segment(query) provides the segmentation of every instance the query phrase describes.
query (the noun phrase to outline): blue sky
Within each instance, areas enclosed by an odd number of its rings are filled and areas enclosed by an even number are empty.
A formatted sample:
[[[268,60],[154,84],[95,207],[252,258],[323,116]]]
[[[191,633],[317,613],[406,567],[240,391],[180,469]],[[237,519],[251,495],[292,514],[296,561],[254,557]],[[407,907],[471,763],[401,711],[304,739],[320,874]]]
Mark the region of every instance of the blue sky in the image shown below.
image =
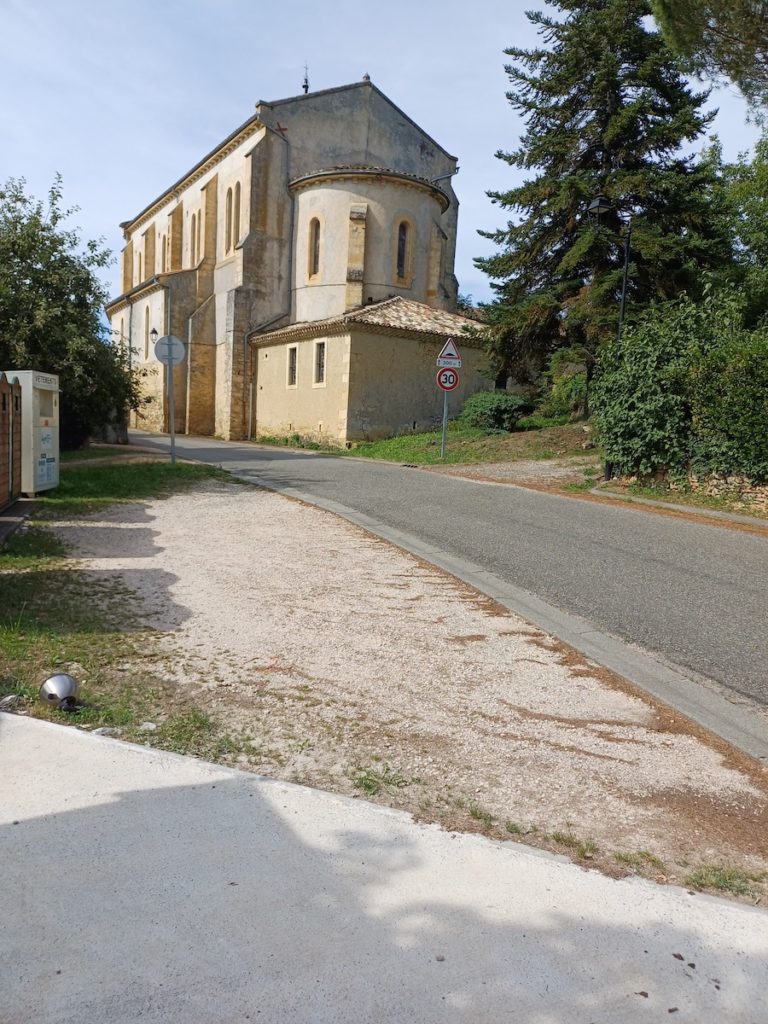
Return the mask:
[[[493,156],[498,149],[514,150],[523,126],[505,98],[504,47],[533,45],[536,38],[523,12],[537,1],[481,0],[425,0],[402,7],[368,4],[355,0],[322,3],[299,0],[282,4],[257,0],[0,0],[0,178],[25,177],[30,193],[42,198],[58,170],[63,177],[65,203],[81,207],[75,218],[85,237],[101,237],[116,254],[123,244],[118,222],[129,219],[251,114],[256,102],[298,94],[307,61],[312,90],[350,83],[369,73],[374,83],[459,159],[461,170],[453,182],[461,203],[456,271],[462,291],[482,300],[490,296],[487,279],[473,267],[473,258],[493,251],[476,230],[500,227],[507,218],[484,194],[489,189],[506,189],[515,184],[518,174]],[[734,89],[720,89],[709,102],[721,109],[715,124],[729,159],[752,146],[758,134],[746,121],[745,106]],[[112,294],[118,293],[116,264],[107,276]]]

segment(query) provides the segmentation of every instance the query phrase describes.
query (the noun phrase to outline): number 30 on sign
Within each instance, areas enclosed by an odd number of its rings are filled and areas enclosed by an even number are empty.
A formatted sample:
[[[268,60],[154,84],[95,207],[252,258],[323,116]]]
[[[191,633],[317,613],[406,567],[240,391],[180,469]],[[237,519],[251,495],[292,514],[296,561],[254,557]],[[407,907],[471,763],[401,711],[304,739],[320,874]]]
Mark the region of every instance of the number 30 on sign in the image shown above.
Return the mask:
[[[449,368],[443,368],[438,371],[437,376],[437,385],[444,391],[452,391],[459,385],[459,375],[456,370]]]

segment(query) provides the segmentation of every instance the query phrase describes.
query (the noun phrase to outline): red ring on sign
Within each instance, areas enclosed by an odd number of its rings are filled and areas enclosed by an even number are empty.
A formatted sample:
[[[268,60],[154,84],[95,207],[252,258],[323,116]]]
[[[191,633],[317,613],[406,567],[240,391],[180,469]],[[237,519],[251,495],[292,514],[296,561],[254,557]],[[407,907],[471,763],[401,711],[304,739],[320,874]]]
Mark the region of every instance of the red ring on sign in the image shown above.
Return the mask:
[[[445,391],[452,391],[459,385],[459,375],[457,370],[449,368],[443,368],[438,371],[436,378],[438,387]]]

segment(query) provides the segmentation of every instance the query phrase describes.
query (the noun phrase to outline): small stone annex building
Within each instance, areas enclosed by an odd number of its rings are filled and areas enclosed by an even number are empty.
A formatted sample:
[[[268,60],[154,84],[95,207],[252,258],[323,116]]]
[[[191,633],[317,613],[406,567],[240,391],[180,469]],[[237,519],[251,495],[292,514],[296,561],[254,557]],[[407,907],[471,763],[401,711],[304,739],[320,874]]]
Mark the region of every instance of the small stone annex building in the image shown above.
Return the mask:
[[[235,439],[294,433],[338,444],[428,427],[442,416],[442,395],[435,383],[435,358],[449,335],[457,342],[464,360],[459,388],[450,394],[450,412],[455,414],[468,394],[493,385],[481,372],[484,362],[480,344],[471,335],[472,322],[456,314],[457,285],[454,264],[458,203],[450,182],[458,167],[454,159],[365,77],[362,82],[256,106],[256,113],[132,220],[123,223],[122,293],[106,307],[116,344],[129,348],[145,372],[146,403],[134,423],[152,430],[168,430],[165,370],[151,353],[151,331],[179,336],[187,345],[187,359],[174,370],[176,431]]]

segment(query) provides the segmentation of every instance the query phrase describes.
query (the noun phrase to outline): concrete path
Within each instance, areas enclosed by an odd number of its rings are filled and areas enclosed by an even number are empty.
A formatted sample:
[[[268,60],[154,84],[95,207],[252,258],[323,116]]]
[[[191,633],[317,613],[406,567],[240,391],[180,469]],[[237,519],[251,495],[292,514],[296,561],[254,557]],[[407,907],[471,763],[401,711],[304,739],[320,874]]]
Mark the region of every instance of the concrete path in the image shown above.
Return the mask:
[[[0,938],[0,1023],[8,1024],[233,1024],[258,1020],[278,1024],[491,1024],[623,1024],[674,1020],[708,1024],[765,1024],[768,986],[768,914],[760,910],[637,880],[617,882],[528,849],[415,824],[401,813],[29,719],[0,714],[0,857],[3,893]]]

